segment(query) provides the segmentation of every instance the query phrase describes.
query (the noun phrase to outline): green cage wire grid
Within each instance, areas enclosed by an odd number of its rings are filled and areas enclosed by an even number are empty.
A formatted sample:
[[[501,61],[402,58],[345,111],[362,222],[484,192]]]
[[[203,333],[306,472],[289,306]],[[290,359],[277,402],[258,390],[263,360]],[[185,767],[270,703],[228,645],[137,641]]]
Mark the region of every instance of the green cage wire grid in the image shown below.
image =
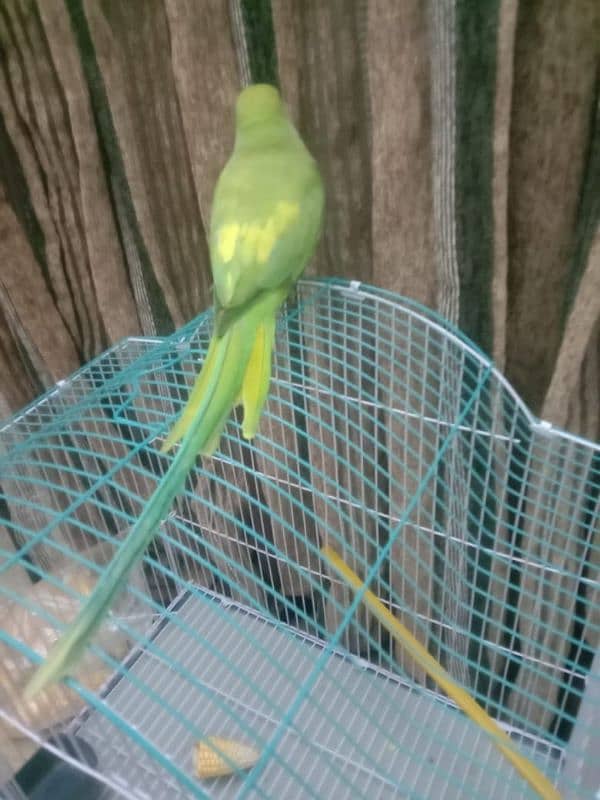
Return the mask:
[[[39,658],[31,642],[4,622],[0,626],[0,667],[4,681],[0,718],[9,735],[28,737],[102,782],[102,797],[159,798],[217,797],[328,798],[534,797],[532,791],[480,730],[447,699],[321,559],[319,547],[330,543],[381,600],[504,728],[519,749],[556,783],[564,797],[597,797],[600,705],[600,582],[600,447],[535,419],[489,360],[442,318],[410,301],[356,282],[303,280],[278,321],[271,390],[258,437],[244,443],[235,417],[229,422],[217,455],[200,459],[109,622],[127,644],[117,653],[100,637],[89,656],[105,677],[97,687],[85,683],[92,667],[66,682],[83,701],[57,720],[49,697],[40,699],[37,716],[25,712],[14,699]],[[98,575],[103,567],[90,555],[98,544],[113,553],[171,461],[157,450],[186,398],[211,334],[210,311],[168,338],[133,338],[123,341],[57,386],[0,428],[1,543],[0,597],[5,609],[22,610],[51,629],[63,629],[66,616],[43,605],[32,588],[52,586],[72,603],[82,591],[64,577],[69,570]],[[241,740],[260,751],[258,763],[249,770],[209,781],[194,775],[194,743],[210,734]]]

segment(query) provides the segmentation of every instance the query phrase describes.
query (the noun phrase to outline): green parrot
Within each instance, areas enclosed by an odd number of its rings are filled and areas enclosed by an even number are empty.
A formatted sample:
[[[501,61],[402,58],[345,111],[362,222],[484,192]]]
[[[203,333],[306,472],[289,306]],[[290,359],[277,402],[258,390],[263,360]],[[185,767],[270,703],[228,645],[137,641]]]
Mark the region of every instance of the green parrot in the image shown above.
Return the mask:
[[[243,404],[243,436],[249,440],[255,435],[269,388],[276,315],[315,250],[320,233],[324,204],[324,191],[318,168],[288,117],[279,92],[271,85],[257,84],[243,89],[237,100],[234,151],[219,177],[214,193],[210,232],[210,253],[214,287],[214,329],[206,357],[183,412],[163,444],[162,453],[181,443],[172,463],[112,561],[68,630],[61,636],[23,690],[28,699],[52,683],[73,672],[90,639],[99,626],[134,565],[140,560],[184,482],[198,454],[211,455],[218,446],[220,437],[234,405]]]

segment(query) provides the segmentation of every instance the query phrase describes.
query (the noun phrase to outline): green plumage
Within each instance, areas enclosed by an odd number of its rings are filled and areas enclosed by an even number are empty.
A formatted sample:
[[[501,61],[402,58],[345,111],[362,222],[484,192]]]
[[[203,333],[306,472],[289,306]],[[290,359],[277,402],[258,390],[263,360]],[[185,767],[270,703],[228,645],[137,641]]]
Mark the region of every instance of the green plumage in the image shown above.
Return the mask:
[[[205,360],[182,414],[163,444],[163,452],[182,441],[172,463],[129,534],[69,629],[59,640],[24,690],[28,698],[58,679],[73,672],[90,639],[102,621],[134,565],[140,560],[182,486],[199,453],[213,454],[233,407],[240,401],[244,409],[243,436],[254,437],[269,388],[276,314],[315,250],[321,225],[324,197],[319,170],[287,116],[277,89],[266,85],[254,85],[241,92],[236,105],[236,136],[234,150],[218,181],[214,194],[210,236],[210,252],[215,291],[215,328]]]

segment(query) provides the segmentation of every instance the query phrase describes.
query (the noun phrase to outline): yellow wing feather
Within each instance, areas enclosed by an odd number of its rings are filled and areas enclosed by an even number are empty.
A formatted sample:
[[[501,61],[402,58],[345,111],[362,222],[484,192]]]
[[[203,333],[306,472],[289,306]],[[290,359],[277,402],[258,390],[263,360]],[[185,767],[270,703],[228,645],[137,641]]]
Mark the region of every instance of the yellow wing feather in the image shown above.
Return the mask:
[[[216,235],[216,249],[220,260],[223,264],[240,263],[246,266],[254,263],[265,264],[268,260],[280,236],[293,225],[298,218],[300,211],[298,203],[292,203],[285,201],[279,201],[272,212],[263,222],[257,221],[243,223],[233,220],[226,221],[217,228]]]

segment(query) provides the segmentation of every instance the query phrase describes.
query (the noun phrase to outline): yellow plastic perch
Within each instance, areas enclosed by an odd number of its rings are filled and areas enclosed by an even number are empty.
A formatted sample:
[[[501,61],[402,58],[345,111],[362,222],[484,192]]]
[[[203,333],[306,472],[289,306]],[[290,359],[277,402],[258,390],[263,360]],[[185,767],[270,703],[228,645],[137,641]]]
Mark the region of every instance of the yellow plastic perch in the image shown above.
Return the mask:
[[[324,559],[345,581],[355,591],[365,591],[361,600],[395,639],[472,721],[490,735],[494,743],[519,774],[537,793],[544,800],[562,800],[559,792],[543,773],[528,759],[518,752],[510,738],[476,701],[471,695],[456,683],[439,663],[400,621],[396,619],[381,602],[365,585],[358,576],[331,547],[325,546],[320,550]]]

